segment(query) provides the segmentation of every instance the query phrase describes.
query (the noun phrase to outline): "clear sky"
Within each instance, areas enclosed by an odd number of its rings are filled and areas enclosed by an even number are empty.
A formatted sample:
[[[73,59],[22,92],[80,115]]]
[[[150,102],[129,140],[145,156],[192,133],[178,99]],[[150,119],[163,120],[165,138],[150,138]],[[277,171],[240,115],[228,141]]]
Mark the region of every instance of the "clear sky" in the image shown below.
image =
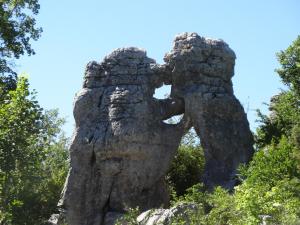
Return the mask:
[[[17,61],[19,72],[25,72],[29,74],[31,87],[37,90],[40,104],[45,109],[58,108],[61,116],[66,117],[68,122],[64,128],[67,134],[71,135],[74,124],[72,112],[72,104],[75,93],[81,88],[84,68],[87,62],[92,60],[101,61],[104,56],[116,48],[134,46],[146,49],[149,57],[156,59],[157,63],[163,63],[163,55],[170,50],[175,35],[182,32],[196,32],[201,36],[224,39],[237,54],[235,73],[233,80],[235,94],[244,106],[253,131],[257,125],[255,121],[256,115],[254,110],[258,108],[266,110],[262,103],[267,101],[283,87],[278,77],[273,70],[279,66],[276,59],[275,53],[288,47],[300,32],[300,0],[294,0],[191,0],[106,0],[87,0],[83,1],[75,0],[40,0],[41,9],[37,19],[39,25],[43,27],[42,37],[32,45],[36,52],[36,56],[24,57]],[[157,96],[162,96],[169,91],[166,87],[157,91]]]

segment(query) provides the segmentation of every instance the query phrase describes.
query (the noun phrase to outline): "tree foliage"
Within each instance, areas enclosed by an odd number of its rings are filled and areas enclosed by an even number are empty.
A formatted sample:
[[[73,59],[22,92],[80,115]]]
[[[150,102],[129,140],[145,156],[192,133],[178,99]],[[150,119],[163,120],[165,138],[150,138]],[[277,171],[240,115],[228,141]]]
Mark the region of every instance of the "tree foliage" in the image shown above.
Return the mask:
[[[256,140],[258,148],[264,147],[266,145],[271,144],[272,140],[277,144],[281,138],[281,136],[292,137],[296,140],[299,139],[299,132],[297,132],[300,125],[300,35],[291,46],[277,54],[281,67],[277,71],[284,84],[287,84],[288,89],[279,93],[278,95],[273,96],[269,105],[270,115],[264,115],[258,111],[259,121],[261,124],[257,131]]]
[[[273,143],[258,151],[247,169],[243,171],[244,181],[240,186],[236,188],[235,196],[237,209],[243,212],[243,219],[252,222],[248,224],[259,224],[261,215],[268,215],[273,223],[286,224],[297,224],[300,220],[300,172],[298,168],[300,161],[295,158],[294,151],[296,150],[287,138],[283,137],[278,144]]]
[[[30,41],[32,40],[36,40],[40,37],[41,29],[36,27],[36,21],[34,16],[38,14],[40,7],[37,0],[1,0],[0,3],[0,73],[14,73],[13,69],[7,60],[13,58],[18,58],[22,55],[26,53],[30,55],[35,53],[31,46]]]
[[[203,150],[200,145],[195,146],[191,145],[181,145],[178,150],[177,154],[173,160],[167,176],[168,176],[168,180],[171,184],[175,191],[178,196],[185,194],[186,190],[197,183],[201,182],[202,174],[203,173],[205,160],[204,159]]]
[[[170,186],[170,189],[176,193],[173,194],[180,196],[186,193],[187,189],[200,182],[201,182],[205,162],[203,149],[202,148],[198,137],[194,129],[192,128],[185,134],[181,141],[179,148],[175,157],[172,162],[169,170],[167,176],[167,180]]]
[[[276,70],[285,85],[286,84],[297,96],[298,94],[298,100],[300,96],[300,36],[297,37],[297,38],[286,50],[282,51],[277,54],[278,60],[282,67]]]
[[[173,204],[177,205],[180,203],[196,204],[197,210],[188,212],[188,220],[185,215],[173,218],[172,224],[209,225],[238,225],[242,224],[253,225],[261,225],[264,221],[268,224],[283,224],[296,225],[300,223],[300,172],[297,166],[300,162],[295,158],[293,153],[295,149],[287,138],[282,138],[278,144],[273,144],[257,152],[249,166],[242,169],[241,174],[244,179],[241,185],[237,186],[232,194],[220,187],[216,187],[213,192],[207,192],[202,184],[197,184],[188,189],[183,196],[179,196]]]
[[[67,160],[67,139],[63,136],[57,137],[61,132],[60,128],[64,121],[58,118],[57,111],[44,111],[38,104],[35,93],[29,91],[29,85],[27,79],[19,77],[16,89],[8,92],[4,97],[3,101],[0,105],[0,158],[1,162],[0,167],[0,224],[10,225],[8,224],[28,224],[33,225],[37,224],[41,225],[50,215],[56,206],[66,173],[68,165]]]
[[[3,93],[6,94],[10,90],[16,89],[16,73],[14,69],[14,59],[18,59],[22,55],[26,54],[31,55],[35,53],[31,46],[31,40],[37,40],[40,36],[42,29],[36,26],[36,22],[35,17],[38,14],[40,7],[37,0],[1,0],[0,3],[0,86],[1,90],[0,97],[0,102],[3,97]]]

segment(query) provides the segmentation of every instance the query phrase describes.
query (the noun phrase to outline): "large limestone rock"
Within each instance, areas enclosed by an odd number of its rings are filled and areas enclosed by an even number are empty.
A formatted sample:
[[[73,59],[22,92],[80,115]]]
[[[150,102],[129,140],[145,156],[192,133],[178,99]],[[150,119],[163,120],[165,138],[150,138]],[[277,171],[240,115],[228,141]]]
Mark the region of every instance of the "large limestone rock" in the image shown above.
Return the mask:
[[[235,54],[224,41],[209,39],[201,37],[195,33],[184,33],[175,38],[173,49],[165,57],[165,73],[169,75],[169,81],[172,85],[171,97],[175,99],[183,99],[185,103],[185,116],[191,119],[191,124],[195,129],[200,138],[202,146],[205,152],[205,157],[206,165],[203,180],[207,187],[211,189],[216,186],[220,186],[230,189],[235,185],[236,180],[235,176],[237,167],[241,163],[247,163],[253,154],[253,141],[244,109],[234,95],[232,85],[231,79],[234,74]]]
[[[170,116],[184,112],[182,101],[175,102],[170,99],[160,100],[153,98],[155,88],[161,86],[162,82],[157,75],[152,72],[151,65],[156,62],[146,56],[145,51],[135,48],[127,48],[116,50],[106,57],[102,63],[91,62],[87,65],[83,89],[75,96],[74,115],[76,123],[76,129],[70,150],[71,166],[63,198],[61,202],[61,208],[65,210],[66,222],[71,225],[102,225],[106,215],[110,212],[124,212],[129,208],[138,206],[143,210],[163,206],[168,206],[168,195],[164,181],[164,177],[171,161],[177,150],[183,131],[183,123],[176,125],[165,124],[162,121]]]
[[[145,51],[135,48],[116,49],[100,63],[92,62],[87,65],[83,88],[76,96],[74,107],[76,127],[70,149],[71,167],[59,206],[61,214],[52,218],[51,224],[86,225],[110,225],[130,208],[138,207],[143,211],[154,208],[167,207],[169,202],[168,193],[164,181],[164,177],[175,154],[182,136],[189,127],[194,126],[200,138],[205,152],[206,165],[204,180],[208,188],[220,185],[229,189],[234,186],[236,169],[239,164],[248,162],[252,154],[252,137],[243,108],[233,94],[231,79],[233,74],[235,54],[223,41],[203,38],[194,33],[185,33],[176,37],[173,49],[165,56],[165,65],[157,65],[154,60],[147,57]],[[158,100],[153,97],[155,89],[164,84],[172,84],[171,96],[167,99]],[[184,118],[178,125],[165,124],[164,120],[184,112]]]

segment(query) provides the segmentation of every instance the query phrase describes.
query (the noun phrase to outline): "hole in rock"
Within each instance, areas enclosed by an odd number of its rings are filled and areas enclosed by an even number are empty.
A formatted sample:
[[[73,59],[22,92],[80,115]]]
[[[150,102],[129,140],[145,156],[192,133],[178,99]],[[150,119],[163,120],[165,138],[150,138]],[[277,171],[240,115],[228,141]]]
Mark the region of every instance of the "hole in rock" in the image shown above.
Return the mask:
[[[153,97],[155,97],[157,99],[165,99],[169,97],[171,92],[171,85],[163,85],[162,87],[155,89],[155,92]]]
[[[171,85],[163,85],[162,87],[155,89],[155,91],[154,98],[159,99],[165,99],[169,97],[171,93]],[[164,123],[169,124],[178,124],[181,120],[183,118],[183,114],[179,114],[181,115],[175,115],[163,121]]]
[[[182,137],[180,145],[174,158],[171,164],[170,169],[166,177],[171,189],[178,195],[176,196],[181,196],[187,193],[187,189],[192,187],[192,186],[203,182],[203,174],[205,166],[205,160],[204,153],[203,149],[200,144],[200,140],[193,127],[186,134]]]
[[[200,139],[195,130],[194,127],[191,127],[187,133],[182,137],[181,141],[181,145],[190,146],[200,146],[201,142],[200,143]]]
[[[169,124],[179,124],[182,119],[184,114],[180,114],[182,115],[176,115],[169,118],[163,121],[164,123]]]

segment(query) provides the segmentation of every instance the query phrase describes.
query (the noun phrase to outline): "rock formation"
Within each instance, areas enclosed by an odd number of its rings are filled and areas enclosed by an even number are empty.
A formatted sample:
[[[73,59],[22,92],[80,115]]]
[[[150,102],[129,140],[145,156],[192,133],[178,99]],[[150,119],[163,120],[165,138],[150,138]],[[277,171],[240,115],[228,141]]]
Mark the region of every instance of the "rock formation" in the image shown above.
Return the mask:
[[[252,144],[252,135],[249,129],[249,125],[243,108],[239,102],[234,96],[231,79],[234,74],[235,54],[224,41],[208,39],[201,37],[194,33],[191,34],[185,33],[176,37],[172,51],[165,56],[165,69],[167,74],[171,74],[169,81],[172,85],[171,98],[178,99],[183,99],[185,103],[185,116],[191,119],[191,124],[195,129],[200,138],[202,146],[204,150],[206,165],[203,180],[207,187],[211,189],[216,186],[221,186],[228,189],[232,189],[235,184],[235,180],[236,169],[240,163],[244,163],[248,162],[253,153]]]
[[[157,65],[154,60],[147,57],[145,51],[135,48],[116,49],[100,63],[92,62],[87,65],[83,88],[76,96],[74,108],[76,127],[70,149],[70,170],[64,190],[63,196],[59,204],[61,211],[60,219],[64,218],[68,225],[106,225],[130,208],[138,206],[141,210],[168,206],[169,201],[164,178],[184,133],[189,127],[194,126],[200,138],[205,151],[206,167],[204,178],[205,183],[209,188],[218,185],[228,188],[233,188],[235,171],[239,163],[245,163],[250,159],[252,152],[252,139],[245,113],[239,102],[233,95],[231,80],[233,74],[235,54],[223,41],[203,38],[194,33],[186,33],[176,37],[173,50],[165,56],[166,65]],[[172,84],[171,98],[160,100],[153,98],[155,89],[165,84]],[[181,122],[175,125],[163,123],[164,120],[183,112],[184,116]]]
[[[129,208],[139,206],[142,210],[168,205],[168,195],[164,181],[164,176],[172,159],[176,152],[183,132],[183,123],[176,125],[164,124],[163,120],[169,117],[184,112],[184,107],[181,101],[176,102],[169,99],[159,100],[153,98],[155,88],[161,86],[162,82],[157,75],[152,72],[151,65],[156,62],[146,56],[146,52],[136,48],[127,48],[116,50],[106,57],[102,63],[91,62],[87,65],[83,89],[76,96],[74,108],[74,113],[76,128],[70,149],[71,167],[62,203],[65,212],[67,223],[71,225],[100,225],[105,221],[105,213],[124,212]]]

